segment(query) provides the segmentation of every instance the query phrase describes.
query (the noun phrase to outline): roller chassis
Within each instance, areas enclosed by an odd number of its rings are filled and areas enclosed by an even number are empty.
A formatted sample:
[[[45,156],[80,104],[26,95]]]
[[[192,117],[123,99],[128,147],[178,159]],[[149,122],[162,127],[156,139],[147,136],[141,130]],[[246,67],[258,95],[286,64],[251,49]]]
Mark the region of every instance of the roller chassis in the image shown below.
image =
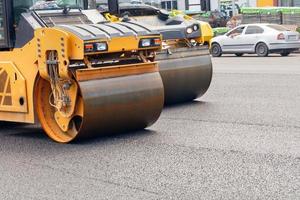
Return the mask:
[[[70,10],[68,14],[62,14],[61,10],[52,10],[50,11],[33,11],[22,14],[13,48],[0,50],[0,90],[4,84],[6,86],[1,94],[0,111],[0,120],[28,123],[35,123],[40,122],[43,128],[50,138],[57,142],[66,143],[83,138],[146,128],[155,122],[159,117],[163,107],[164,99],[163,85],[157,63],[151,62],[155,56],[155,52],[161,48],[161,34],[145,29],[133,27],[120,23],[112,25],[108,23],[96,24],[89,18],[92,11]],[[150,46],[141,46],[142,40],[150,41]],[[75,21],[79,19],[81,24]]]

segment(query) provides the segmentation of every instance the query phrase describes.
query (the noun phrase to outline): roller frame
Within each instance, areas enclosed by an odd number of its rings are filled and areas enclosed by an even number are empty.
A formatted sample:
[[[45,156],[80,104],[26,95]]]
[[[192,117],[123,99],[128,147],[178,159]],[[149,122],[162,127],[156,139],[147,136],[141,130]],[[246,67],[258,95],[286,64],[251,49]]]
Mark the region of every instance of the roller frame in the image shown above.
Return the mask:
[[[1,80],[0,83],[9,81],[11,83],[17,80],[16,85],[23,84],[22,92],[18,91],[18,87],[11,84],[12,88],[5,87],[4,96],[12,96],[14,104],[7,108],[0,104],[0,120],[30,123],[36,123],[40,121],[42,126],[51,139],[57,142],[66,143],[85,138],[142,129],[152,125],[160,116],[164,102],[164,89],[157,63],[150,61],[156,50],[160,49],[162,45],[154,45],[146,48],[140,46],[141,39],[161,39],[160,34],[139,28],[135,30],[121,24],[117,25],[121,28],[110,27],[115,30],[112,35],[103,32],[101,28],[107,26],[103,25],[88,24],[83,26],[67,25],[61,25],[53,27],[44,27],[46,23],[32,23],[38,16],[37,12],[22,14],[23,25],[18,30],[16,48],[0,52],[0,72],[8,73],[9,79]],[[106,42],[109,48],[103,52],[94,51],[90,52],[85,52],[85,44],[93,43]],[[24,105],[18,105],[20,95],[24,97]],[[5,67],[3,63],[12,63]],[[98,30],[91,33],[92,28]],[[22,34],[27,37],[22,40]],[[99,59],[99,63],[92,62]],[[103,64],[110,61],[112,64]],[[114,63],[119,59],[119,63]]]

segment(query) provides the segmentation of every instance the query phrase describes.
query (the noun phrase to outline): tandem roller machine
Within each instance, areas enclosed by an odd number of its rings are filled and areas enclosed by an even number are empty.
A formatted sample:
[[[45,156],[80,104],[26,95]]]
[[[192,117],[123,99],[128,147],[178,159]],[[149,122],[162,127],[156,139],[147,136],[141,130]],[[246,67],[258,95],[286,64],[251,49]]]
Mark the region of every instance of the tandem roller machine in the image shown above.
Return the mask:
[[[157,53],[155,60],[159,62],[160,73],[164,84],[165,98],[165,104],[181,103],[191,101],[204,95],[207,91],[211,83],[213,70],[208,46],[203,44],[208,43],[211,35],[211,27],[185,15],[179,13],[173,14],[166,11],[157,9],[153,7],[141,4],[137,4],[121,3],[120,5],[118,0],[104,1],[108,4],[107,11],[102,12],[103,17],[115,23],[122,23],[130,29],[135,27],[146,28],[161,33],[163,38],[163,50]],[[95,0],[91,0],[95,6]]]
[[[164,88],[157,64],[153,61],[157,50],[161,49],[161,36],[157,31],[141,26],[137,26],[129,28],[123,24],[102,23],[98,21],[101,15],[95,10],[87,10],[81,9],[87,6],[87,1],[68,0],[66,4],[58,4],[62,1],[40,2],[33,0],[0,0],[0,121],[6,121],[28,123],[40,122],[45,132],[54,140],[61,143],[67,143],[71,141],[96,135],[106,135],[111,133],[142,129],[151,125],[159,118],[164,102]],[[83,5],[76,3],[83,1]],[[182,67],[182,63],[178,68]]]

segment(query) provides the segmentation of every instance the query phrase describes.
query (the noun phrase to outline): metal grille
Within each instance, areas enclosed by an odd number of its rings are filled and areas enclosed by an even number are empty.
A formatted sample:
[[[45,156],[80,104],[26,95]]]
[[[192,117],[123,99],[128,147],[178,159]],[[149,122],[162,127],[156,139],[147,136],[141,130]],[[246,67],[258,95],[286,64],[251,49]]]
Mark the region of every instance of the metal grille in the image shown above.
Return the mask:
[[[281,24],[282,22],[281,13],[275,14],[257,14],[253,13],[255,14],[243,14],[242,24],[260,23],[264,23]]]
[[[244,14],[243,16],[242,23],[244,24],[259,23],[260,23],[260,14]]]
[[[296,7],[300,7],[300,0],[294,0],[294,6]]]
[[[73,25],[80,24],[92,24],[92,22],[83,14],[79,12],[77,13],[69,13],[68,15],[62,14],[42,14],[38,13],[41,17],[48,27],[51,27],[63,24]]]
[[[283,24],[292,25],[299,25],[300,27],[300,13],[296,13],[298,14],[283,14]]]
[[[10,106],[12,105],[12,101],[11,90],[10,80],[6,71],[1,68],[0,69],[0,107],[3,106]]]

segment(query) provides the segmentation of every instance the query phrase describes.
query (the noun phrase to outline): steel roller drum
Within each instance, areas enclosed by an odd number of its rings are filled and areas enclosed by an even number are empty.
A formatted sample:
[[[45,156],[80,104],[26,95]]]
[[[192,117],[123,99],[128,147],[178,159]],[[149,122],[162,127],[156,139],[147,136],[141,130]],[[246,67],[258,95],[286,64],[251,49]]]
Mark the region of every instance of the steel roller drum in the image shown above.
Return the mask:
[[[168,54],[165,52],[159,53],[156,60],[159,62],[160,72],[163,81],[165,93],[165,104],[170,104],[181,103],[191,101],[195,99],[204,95],[207,91],[210,85],[212,78],[213,69],[212,68],[212,62],[208,50],[199,48],[184,48],[175,50]]]
[[[48,99],[51,89],[48,82],[43,80],[37,90],[37,100],[38,98],[37,108],[40,121],[44,129],[51,138],[58,142],[67,143],[79,139],[125,132],[143,129],[153,124],[159,117],[163,108],[164,102],[164,93],[163,84],[156,64],[151,63],[144,64],[146,67],[140,69],[137,67],[114,67],[106,69],[92,70],[77,70],[77,82],[79,87],[76,108],[77,113],[75,113],[70,123],[68,131],[62,131],[54,117],[55,110],[48,104]],[[153,72],[153,66],[155,66],[155,70]]]
[[[153,124],[159,117],[163,107],[164,95],[162,82],[159,73],[150,73],[146,74],[113,78],[80,82],[79,83],[84,101],[84,122],[81,128],[80,137],[87,137],[97,135],[106,135],[112,133],[118,133],[126,131],[143,129]]]

